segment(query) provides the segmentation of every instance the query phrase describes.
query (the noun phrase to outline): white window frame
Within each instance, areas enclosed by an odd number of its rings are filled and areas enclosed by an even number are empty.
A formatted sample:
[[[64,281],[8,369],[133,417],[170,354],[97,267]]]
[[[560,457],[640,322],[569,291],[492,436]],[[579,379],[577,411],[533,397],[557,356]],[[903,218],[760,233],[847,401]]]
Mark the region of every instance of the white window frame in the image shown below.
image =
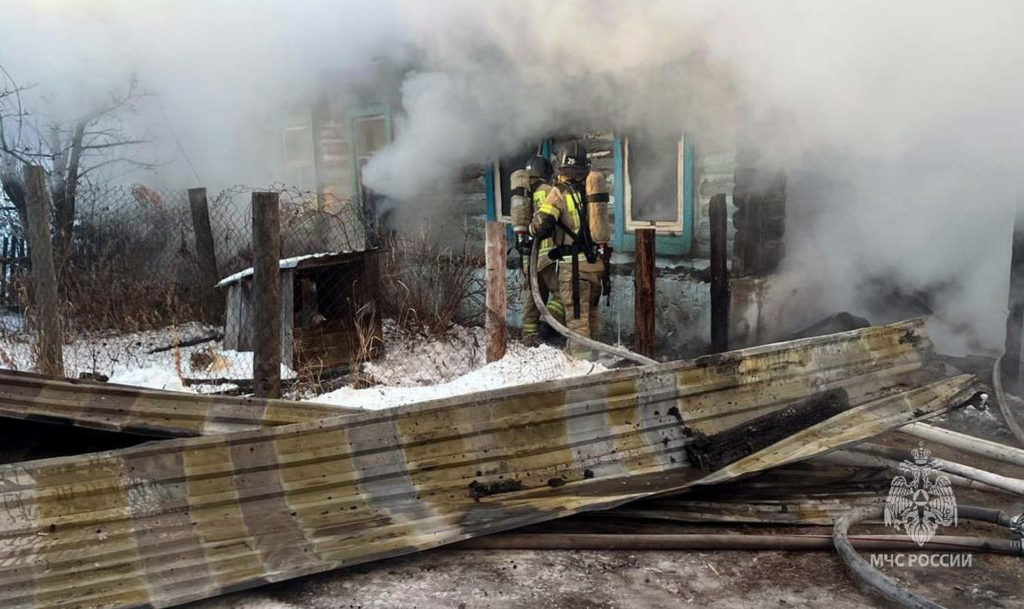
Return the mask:
[[[315,144],[313,140],[312,129],[310,125],[293,125],[282,128],[282,153],[285,163],[286,175],[289,179],[293,174],[301,176],[307,172],[311,180],[311,184],[295,184],[289,185],[305,190],[311,190],[316,187],[315,156]],[[298,160],[289,156],[288,152],[289,148],[288,143],[289,133],[303,132],[303,136],[307,138],[310,149],[310,158]]]
[[[648,221],[634,220],[632,216],[632,187],[630,173],[630,138],[624,138],[623,145],[625,183],[624,184],[624,227],[627,232],[634,232],[639,228],[654,228],[657,233],[670,234],[682,234],[684,227],[685,194],[686,190],[685,180],[686,154],[686,145],[685,136],[681,136],[677,142],[676,185],[677,208],[676,220],[671,222],[663,221],[652,222]]]

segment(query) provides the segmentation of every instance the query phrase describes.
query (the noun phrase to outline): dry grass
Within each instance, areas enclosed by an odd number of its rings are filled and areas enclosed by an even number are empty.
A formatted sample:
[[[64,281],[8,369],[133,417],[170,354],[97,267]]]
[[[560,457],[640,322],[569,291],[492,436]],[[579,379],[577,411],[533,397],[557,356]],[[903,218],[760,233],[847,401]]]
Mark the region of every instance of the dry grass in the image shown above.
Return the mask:
[[[384,316],[393,319],[411,335],[443,336],[456,325],[478,325],[482,323],[483,303],[486,289],[483,277],[479,270],[484,266],[481,259],[470,250],[467,240],[463,239],[461,246],[454,246],[430,237],[428,229],[423,229],[420,233],[410,234],[395,233],[385,241],[386,247],[382,262],[381,284]]]

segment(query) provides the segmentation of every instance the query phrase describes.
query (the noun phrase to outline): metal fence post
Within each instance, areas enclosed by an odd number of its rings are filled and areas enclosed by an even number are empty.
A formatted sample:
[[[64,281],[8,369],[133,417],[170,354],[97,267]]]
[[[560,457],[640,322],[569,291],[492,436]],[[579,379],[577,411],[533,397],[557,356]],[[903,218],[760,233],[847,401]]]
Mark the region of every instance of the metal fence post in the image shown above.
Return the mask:
[[[51,214],[43,167],[27,164],[24,169],[24,179],[26,186],[26,216],[30,236],[32,275],[35,283],[33,300],[38,318],[38,338],[37,369],[40,373],[64,377],[63,352],[63,343],[57,282],[53,258],[50,225]]]
[[[279,398],[281,394],[281,343],[279,267],[280,253],[280,217],[278,192],[253,192],[252,197],[252,216],[254,257],[253,264],[253,282],[255,314],[255,337],[253,371],[256,397]]]

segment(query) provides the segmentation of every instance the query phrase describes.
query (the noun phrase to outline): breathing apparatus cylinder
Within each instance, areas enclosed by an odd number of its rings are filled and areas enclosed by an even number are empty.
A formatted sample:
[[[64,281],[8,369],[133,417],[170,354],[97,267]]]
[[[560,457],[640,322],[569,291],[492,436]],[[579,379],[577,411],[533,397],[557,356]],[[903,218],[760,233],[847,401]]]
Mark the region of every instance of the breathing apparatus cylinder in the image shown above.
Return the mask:
[[[605,175],[601,172],[593,171],[586,178],[586,191],[587,195],[589,227],[592,239],[600,247],[605,247],[612,239],[612,229],[610,207],[610,198]]]
[[[527,170],[517,170],[511,174],[510,179],[511,200],[510,205],[510,212],[513,230],[517,238],[527,235],[534,212],[530,188],[530,178]]]

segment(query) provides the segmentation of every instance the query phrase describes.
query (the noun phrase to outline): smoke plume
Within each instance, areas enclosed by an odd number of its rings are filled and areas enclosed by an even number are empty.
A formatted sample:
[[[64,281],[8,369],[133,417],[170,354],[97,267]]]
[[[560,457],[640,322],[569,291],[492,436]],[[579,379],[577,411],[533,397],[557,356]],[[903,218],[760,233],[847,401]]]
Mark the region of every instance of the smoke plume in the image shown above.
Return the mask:
[[[1005,313],[1010,229],[1019,192],[1024,134],[1024,85],[1017,76],[1024,58],[1024,5],[994,0],[970,7],[949,1],[823,3],[807,0],[741,2],[525,0],[513,3],[468,1],[321,2],[299,1],[135,3],[124,0],[50,3],[37,0],[5,7],[0,27],[0,62],[23,82],[33,82],[41,110],[56,117],[72,116],[135,73],[161,102],[136,120],[162,135],[165,179],[195,182],[182,157],[187,155],[203,182],[267,182],[280,175],[279,140],[272,117],[315,97],[318,86],[337,73],[355,79],[381,56],[405,67],[394,142],[364,168],[366,184],[398,201],[410,201],[457,175],[464,166],[513,152],[545,136],[612,127],[623,132],[652,135],[685,130],[701,153],[747,145],[788,171],[790,198],[785,269],[774,290],[799,319],[844,309],[883,322],[916,306],[935,313],[933,331],[946,351],[998,350]]]

